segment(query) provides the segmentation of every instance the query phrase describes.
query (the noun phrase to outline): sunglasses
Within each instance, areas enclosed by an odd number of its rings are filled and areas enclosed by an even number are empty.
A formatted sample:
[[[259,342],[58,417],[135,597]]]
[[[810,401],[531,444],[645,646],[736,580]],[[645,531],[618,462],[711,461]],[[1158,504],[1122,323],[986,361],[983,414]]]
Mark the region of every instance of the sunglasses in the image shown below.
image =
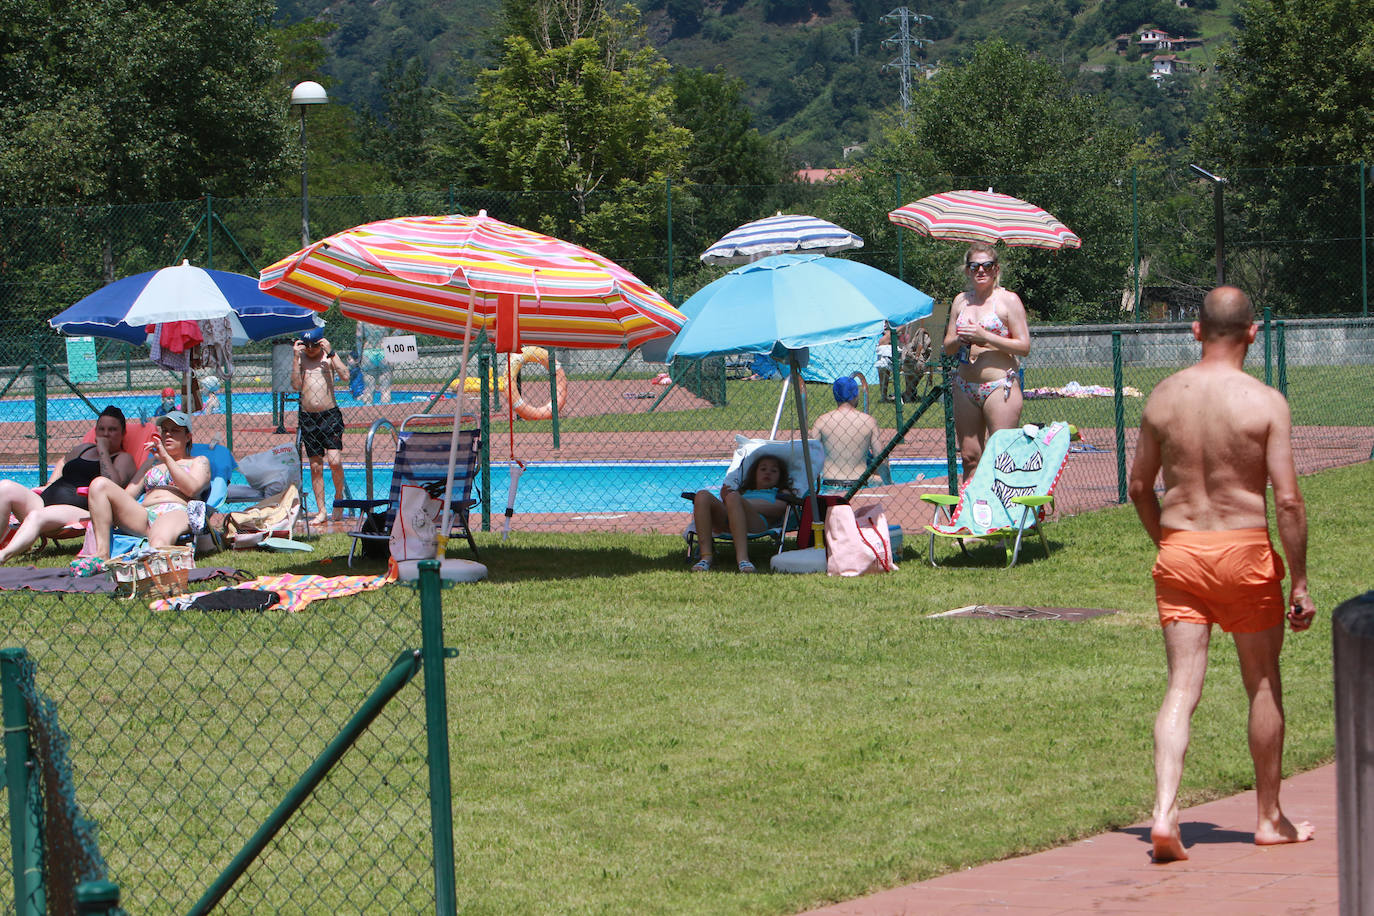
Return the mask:
[[[997,267],[999,262],[995,261],[966,262],[966,269],[970,272],[977,272],[981,270],[991,271]]]

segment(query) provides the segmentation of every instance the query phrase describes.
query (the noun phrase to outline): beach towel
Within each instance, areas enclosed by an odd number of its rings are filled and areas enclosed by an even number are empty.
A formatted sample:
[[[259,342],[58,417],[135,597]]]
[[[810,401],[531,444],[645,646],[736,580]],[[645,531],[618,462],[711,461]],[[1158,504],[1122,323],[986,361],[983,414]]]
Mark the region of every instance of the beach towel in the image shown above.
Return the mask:
[[[42,592],[113,594],[114,586],[105,575],[77,578],[69,567],[50,567],[16,566],[12,567],[0,567],[0,591],[26,589]],[[247,575],[240,570],[229,567],[207,567],[188,570],[188,581],[204,581],[220,578],[237,579]]]
[[[253,589],[278,593],[280,601],[267,609],[298,612],[314,601],[327,598],[341,597],[377,589],[396,581],[392,572],[378,575],[327,576],[289,574],[267,575],[233,585],[225,588]],[[210,592],[199,592],[169,600],[160,598],[149,605],[152,610],[186,609],[196,599]]]

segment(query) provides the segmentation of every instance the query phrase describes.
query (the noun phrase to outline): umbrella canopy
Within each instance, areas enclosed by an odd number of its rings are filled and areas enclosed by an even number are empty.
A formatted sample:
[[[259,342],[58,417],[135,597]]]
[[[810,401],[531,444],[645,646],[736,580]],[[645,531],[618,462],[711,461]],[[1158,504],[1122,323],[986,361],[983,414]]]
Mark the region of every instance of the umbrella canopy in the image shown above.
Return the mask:
[[[830,254],[843,250],[863,247],[863,241],[859,236],[831,222],[809,215],[779,215],[752,221],[727,233],[700,255],[700,260],[708,264],[735,264],[746,263],[768,255],[784,253],[807,253]]]
[[[200,268],[187,263],[126,277],[91,293],[50,320],[51,327],[68,336],[94,335],[142,345],[148,339],[147,325],[180,320],[197,320],[229,316],[235,345],[294,333],[322,324],[313,311],[261,292],[254,277]]]
[[[669,360],[678,355],[696,357],[743,352],[769,352],[786,357],[791,366],[802,440],[809,438],[799,352],[803,348],[877,334],[886,322],[898,326],[931,315],[934,303],[930,296],[878,269],[863,263],[814,255],[781,254],[769,257],[735,269],[697,292],[682,307],[689,320],[668,351]],[[816,479],[808,448],[803,448],[808,484]],[[812,518],[821,518],[812,492]]]
[[[888,215],[890,221],[930,237],[967,242],[1003,243],[1010,246],[1049,249],[1080,248],[1081,239],[1056,218],[1039,207],[1017,198],[991,191],[961,190],[931,195],[892,211]]]
[[[737,268],[695,293],[682,307],[688,320],[669,350],[668,359],[678,355],[695,357],[748,352],[772,352],[777,344],[791,350],[878,334],[885,321],[897,326],[931,315],[934,303],[930,296],[878,269],[859,262],[815,255],[783,254],[769,257]]]
[[[482,211],[478,216],[408,217],[370,223],[330,236],[275,263],[262,272],[260,288],[285,300],[323,312],[336,299],[343,314],[367,323],[463,340],[474,329],[493,329],[499,351],[516,352],[522,344],[597,349],[632,347],[678,331],[686,317],[629,271],[588,249],[496,220]]]

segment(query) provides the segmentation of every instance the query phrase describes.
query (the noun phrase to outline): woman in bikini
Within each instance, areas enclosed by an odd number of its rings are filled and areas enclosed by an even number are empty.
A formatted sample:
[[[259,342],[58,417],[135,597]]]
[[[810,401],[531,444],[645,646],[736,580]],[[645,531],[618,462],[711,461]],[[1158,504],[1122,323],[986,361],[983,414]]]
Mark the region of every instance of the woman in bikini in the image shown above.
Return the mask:
[[[786,465],[777,456],[764,454],[756,458],[745,473],[739,490],[733,489],[728,482],[722,486],[719,499],[708,489],[699,490],[694,496],[694,518],[700,546],[700,559],[691,569],[695,572],[711,571],[714,562],[712,533],[730,531],[733,540],[738,572],[755,573],[756,569],[748,557],[747,533],[761,532],[780,522],[786,509],[785,499],[795,494]]]
[[[133,459],[121,450],[126,424],[124,414],[116,406],[109,406],[96,418],[94,443],[79,443],[58,461],[49,482],[39,491],[14,481],[0,481],[0,518],[7,521],[12,512],[19,524],[0,535],[0,562],[5,562],[29,550],[40,537],[53,534],[88,517],[88,497],[79,490],[90,487],[97,478],[108,478],[120,486],[127,484],[136,471]]]
[[[152,548],[170,547],[179,536],[193,529],[192,513],[198,513],[203,524],[204,502],[191,503],[209,484],[211,473],[208,457],[188,455],[191,442],[190,418],[183,412],[175,411],[158,419],[159,433],[148,443],[149,457],[127,488],[103,477],[92,484],[88,495],[97,555],[102,561],[110,558],[111,527],[117,525],[128,533],[146,536]]]
[[[1019,296],[999,285],[1000,267],[994,246],[977,242],[970,247],[964,259],[968,288],[954,299],[944,337],[944,352],[957,358],[957,369],[952,378],[955,425],[963,466],[962,479],[966,482],[974,473],[988,436],[997,430],[1019,426],[1023,395],[1017,374],[1018,358],[1028,355],[1030,342],[1024,306]]]

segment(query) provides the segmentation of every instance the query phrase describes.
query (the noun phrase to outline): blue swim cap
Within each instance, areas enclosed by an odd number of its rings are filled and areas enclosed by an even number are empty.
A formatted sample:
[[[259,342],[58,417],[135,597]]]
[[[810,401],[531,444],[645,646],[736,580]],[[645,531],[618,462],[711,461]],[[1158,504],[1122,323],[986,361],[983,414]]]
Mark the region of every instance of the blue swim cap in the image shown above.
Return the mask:
[[[832,387],[834,397],[837,404],[853,401],[859,396],[859,385],[856,379],[850,376],[845,376],[835,380]]]

